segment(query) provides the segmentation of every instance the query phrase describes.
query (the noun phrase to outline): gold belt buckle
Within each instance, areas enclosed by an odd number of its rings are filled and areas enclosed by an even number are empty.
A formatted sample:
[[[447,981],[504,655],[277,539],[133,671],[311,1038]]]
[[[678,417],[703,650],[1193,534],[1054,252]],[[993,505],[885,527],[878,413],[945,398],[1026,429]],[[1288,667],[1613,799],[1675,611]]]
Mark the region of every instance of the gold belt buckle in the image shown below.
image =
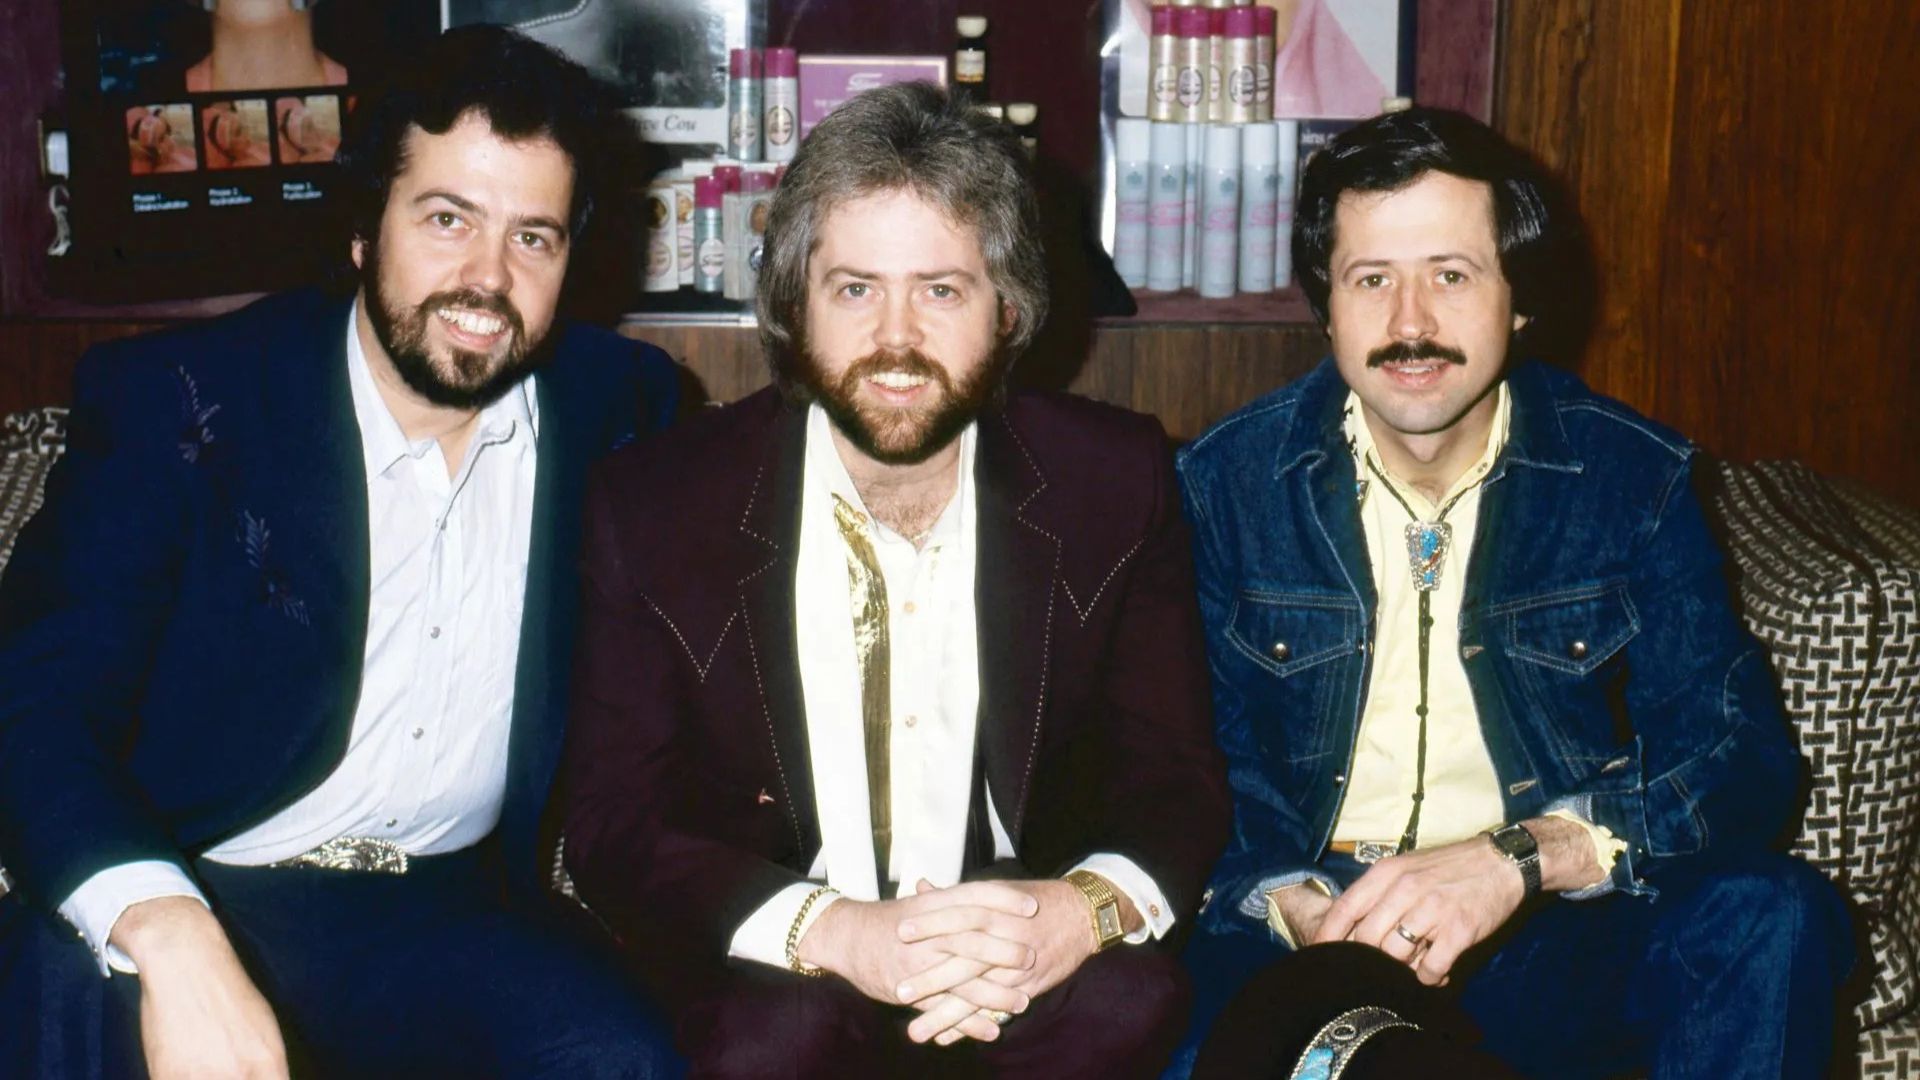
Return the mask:
[[[1398,843],[1366,842],[1355,842],[1353,856],[1357,863],[1371,864],[1397,854]]]
[[[402,875],[408,872],[409,854],[392,842],[375,838],[341,837],[326,842],[306,852],[269,864],[274,867],[301,867],[344,871],[382,873]]]

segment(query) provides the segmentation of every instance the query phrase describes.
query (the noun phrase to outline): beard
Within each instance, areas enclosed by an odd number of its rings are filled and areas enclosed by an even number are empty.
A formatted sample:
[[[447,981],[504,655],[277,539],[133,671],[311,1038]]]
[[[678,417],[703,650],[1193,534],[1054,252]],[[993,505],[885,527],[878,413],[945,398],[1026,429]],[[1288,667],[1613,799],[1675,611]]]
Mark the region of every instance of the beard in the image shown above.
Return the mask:
[[[533,341],[528,338],[522,316],[504,296],[469,288],[435,292],[414,306],[386,293],[381,267],[381,253],[376,241],[367,241],[363,252],[361,279],[370,322],[395,371],[410,389],[432,405],[463,410],[477,410],[492,404],[545,363],[550,351],[551,333]],[[496,354],[480,353],[449,346],[444,360],[435,360],[428,339],[429,324],[438,309],[455,308],[486,312],[506,320],[510,332]]]
[[[946,369],[915,349],[894,353],[876,351],[854,362],[836,379],[829,379],[823,365],[803,341],[798,352],[798,381],[823,408],[840,432],[864,455],[884,465],[913,465],[926,461],[948,445],[998,398],[1013,357],[997,343],[963,380],[956,382]],[[860,398],[861,387],[868,378],[884,372],[897,372],[926,379],[935,392],[929,400],[904,409]]]

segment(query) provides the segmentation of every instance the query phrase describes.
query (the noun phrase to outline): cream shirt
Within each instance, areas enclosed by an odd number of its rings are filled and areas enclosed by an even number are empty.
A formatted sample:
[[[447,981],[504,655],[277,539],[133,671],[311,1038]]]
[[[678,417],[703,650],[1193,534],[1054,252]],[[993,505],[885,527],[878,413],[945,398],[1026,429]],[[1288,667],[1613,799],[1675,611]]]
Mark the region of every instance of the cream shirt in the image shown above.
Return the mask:
[[[959,436],[959,485],[920,548],[869,517],[869,533],[888,597],[892,714],[890,756],[893,835],[889,861],[903,896],[922,878],[941,888],[960,881],[972,793],[980,692],[977,615],[975,597],[978,519],[974,467],[977,427],[970,426]],[[796,634],[821,847],[806,881],[780,890],[744,921],[731,938],[729,955],[784,967],[787,935],[816,881],[856,900],[882,898],[873,860],[861,699],[844,541],[832,514],[835,495],[864,513],[864,504],[835,448],[830,418],[815,404],[808,418],[795,589]],[[1126,940],[1134,943],[1165,934],[1175,922],[1164,897],[1150,877],[1125,856],[1097,852],[1078,866],[1100,874],[1131,900],[1147,923]],[[987,812],[996,858],[1013,858],[1015,849],[989,794]],[[810,909],[801,933],[837,898],[830,896]]]

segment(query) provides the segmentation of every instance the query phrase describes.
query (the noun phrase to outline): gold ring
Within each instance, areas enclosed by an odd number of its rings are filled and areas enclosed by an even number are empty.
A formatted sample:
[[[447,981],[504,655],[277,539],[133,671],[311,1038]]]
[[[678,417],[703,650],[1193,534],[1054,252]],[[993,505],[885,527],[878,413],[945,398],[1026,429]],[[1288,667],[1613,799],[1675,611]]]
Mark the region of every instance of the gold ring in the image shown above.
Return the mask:
[[[1425,943],[1424,936],[1413,933],[1403,924],[1397,924],[1394,929],[1401,938],[1416,948]]]
[[[998,1026],[1006,1026],[1013,1018],[1014,1014],[1008,1011],[996,1010],[985,1010],[985,1015]]]

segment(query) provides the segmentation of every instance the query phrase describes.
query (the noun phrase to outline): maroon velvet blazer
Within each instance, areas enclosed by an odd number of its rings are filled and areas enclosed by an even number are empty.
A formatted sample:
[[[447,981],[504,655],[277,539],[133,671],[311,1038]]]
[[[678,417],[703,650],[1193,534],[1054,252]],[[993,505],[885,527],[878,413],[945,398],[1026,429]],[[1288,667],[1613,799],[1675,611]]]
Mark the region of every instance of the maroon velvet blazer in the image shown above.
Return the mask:
[[[566,863],[583,898],[654,975],[676,981],[721,971],[732,932],[778,889],[803,879],[820,846],[793,615],[805,414],[768,390],[606,459],[588,495],[581,632],[561,798]],[[1094,850],[1126,854],[1152,876],[1189,923],[1230,819],[1222,760],[1212,740],[1208,678],[1186,531],[1164,434],[1153,419],[1066,395],[1015,394],[981,420],[975,461],[979,517],[977,592],[981,694],[977,757],[1021,865],[1051,875]]]

